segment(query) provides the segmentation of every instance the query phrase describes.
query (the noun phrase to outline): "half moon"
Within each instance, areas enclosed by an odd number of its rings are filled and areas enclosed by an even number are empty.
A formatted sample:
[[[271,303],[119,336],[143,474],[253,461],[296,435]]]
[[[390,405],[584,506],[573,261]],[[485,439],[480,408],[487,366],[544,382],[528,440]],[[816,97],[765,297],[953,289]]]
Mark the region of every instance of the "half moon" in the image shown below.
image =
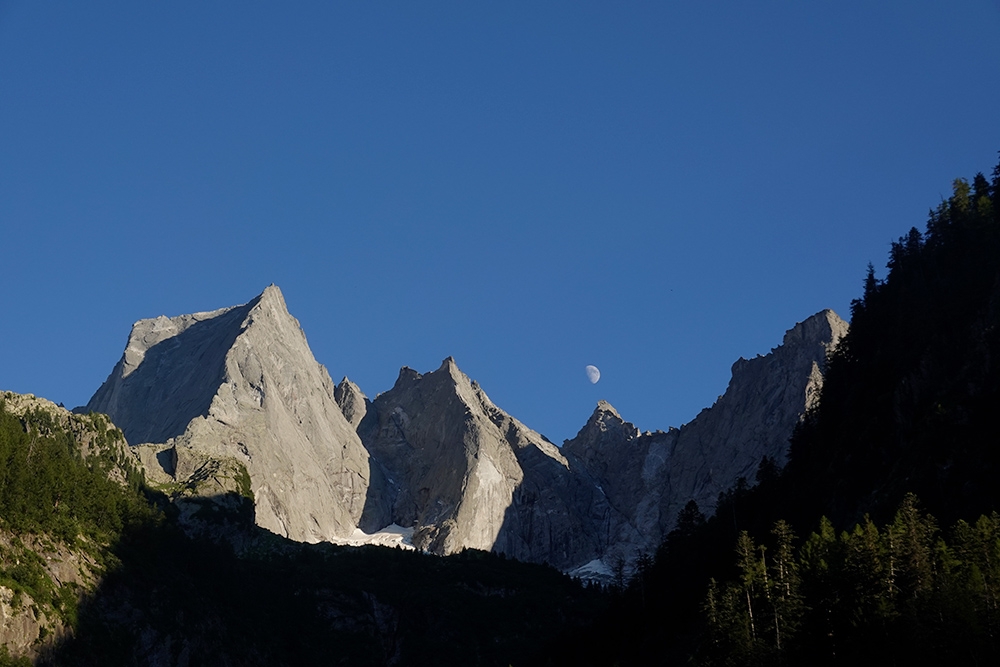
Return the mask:
[[[587,365],[585,370],[587,377],[591,384],[595,384],[599,381],[601,374],[599,369],[595,366],[591,365]]]

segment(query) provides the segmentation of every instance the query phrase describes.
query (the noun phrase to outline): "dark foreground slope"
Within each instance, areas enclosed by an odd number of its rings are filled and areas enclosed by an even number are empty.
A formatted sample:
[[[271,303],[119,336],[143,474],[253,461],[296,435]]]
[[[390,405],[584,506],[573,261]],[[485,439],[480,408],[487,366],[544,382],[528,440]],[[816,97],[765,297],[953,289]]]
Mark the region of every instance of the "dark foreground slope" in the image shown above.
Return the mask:
[[[516,562],[483,552],[469,551],[444,558],[378,547],[356,548],[295,543],[254,526],[251,503],[243,499],[243,515],[211,516],[227,503],[206,504],[201,524],[208,535],[214,519],[231,539],[239,531],[240,556],[229,546],[186,536],[171,515],[174,506],[144,486],[134,467],[129,474],[114,474],[129,464],[121,433],[100,416],[72,415],[49,403],[46,409],[13,410],[13,402],[24,398],[8,394],[0,402],[0,600],[5,645],[14,656],[30,656],[40,664],[233,665],[432,665],[522,665],[552,638],[592,620],[604,597],[548,567]],[[0,665],[8,659],[0,648]]]
[[[957,179],[952,196],[932,211],[924,234],[914,228],[892,245],[887,279],[879,282],[869,270],[862,297],[853,303],[851,330],[831,360],[820,406],[793,443],[791,471],[797,496],[809,500],[808,511],[827,514],[838,524],[854,523],[867,513],[880,520],[888,518],[907,492],[915,492],[929,510],[948,523],[999,507],[1000,446],[995,432],[1000,403],[1000,166],[991,183],[978,174],[972,184]]]
[[[548,567],[502,560],[488,553],[470,551],[445,558],[375,546],[358,548],[288,543],[273,545],[266,554],[237,557],[227,548],[203,541],[191,541],[176,531],[160,528],[133,532],[115,548],[123,566],[108,575],[92,597],[81,606],[77,636],[60,647],[55,664],[223,664],[260,665],[512,665],[524,664],[550,637],[591,617],[600,597]]]
[[[972,183],[958,179],[952,196],[932,211],[924,233],[914,228],[892,246],[886,280],[878,280],[870,269],[861,298],[853,303],[850,331],[829,360],[820,400],[793,438],[789,462],[783,472],[765,460],[752,487],[742,484],[721,496],[714,516],[706,521],[694,504],[686,507],[654,562],[638,563],[630,584],[572,657],[580,664],[656,665],[692,661],[697,664],[997,664],[1000,660],[1000,515],[1000,486],[996,482],[1000,464],[995,425],[1000,398],[1000,166],[991,181],[978,174]]]

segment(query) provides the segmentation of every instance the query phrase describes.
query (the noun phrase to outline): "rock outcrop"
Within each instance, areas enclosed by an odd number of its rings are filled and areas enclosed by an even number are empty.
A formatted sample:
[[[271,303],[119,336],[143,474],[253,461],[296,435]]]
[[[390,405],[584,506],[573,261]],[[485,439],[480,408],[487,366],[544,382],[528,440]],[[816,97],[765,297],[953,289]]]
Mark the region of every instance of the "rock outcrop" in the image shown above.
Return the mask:
[[[0,528],[0,568],[8,572],[16,571],[20,562],[29,562],[38,566],[37,576],[44,577],[53,597],[34,599],[9,580],[0,586],[0,643],[14,658],[22,656],[48,664],[44,659],[49,658],[55,646],[72,635],[73,628],[69,618],[53,606],[53,598],[60,597],[64,600],[94,591],[103,572],[93,555],[94,545],[69,545],[49,535],[15,534]]]
[[[256,523],[278,534],[300,541],[314,542],[352,535],[362,515],[369,483],[369,457],[353,427],[338,407],[332,380],[324,367],[316,362],[297,320],[288,313],[281,291],[273,285],[246,305],[176,317],[141,320],[134,325],[122,358],[85,409],[106,413],[121,427],[129,443],[137,446],[151,480],[200,499],[223,499],[235,496],[253,497]]]
[[[747,360],[741,358],[732,366],[732,377],[726,391],[712,407],[704,409],[695,419],[678,429],[641,435],[636,427],[624,421],[610,405],[602,401],[579,434],[564,444],[563,451],[570,458],[577,458],[598,483],[619,515],[624,517],[631,530],[619,531],[618,549],[628,552],[652,551],[674,526],[677,514],[692,498],[706,514],[713,512],[719,493],[732,487],[740,477],[752,483],[756,472],[765,455],[780,466],[786,463],[790,437],[802,414],[818,400],[826,356],[846,332],[848,325],[832,311],[826,309],[787,330],[782,344],[766,355]],[[627,538],[628,534],[640,536],[633,542]]]
[[[368,410],[369,401],[358,386],[345,376],[340,384],[335,387],[334,394],[335,399],[342,412],[352,427],[356,429],[364,418]]]

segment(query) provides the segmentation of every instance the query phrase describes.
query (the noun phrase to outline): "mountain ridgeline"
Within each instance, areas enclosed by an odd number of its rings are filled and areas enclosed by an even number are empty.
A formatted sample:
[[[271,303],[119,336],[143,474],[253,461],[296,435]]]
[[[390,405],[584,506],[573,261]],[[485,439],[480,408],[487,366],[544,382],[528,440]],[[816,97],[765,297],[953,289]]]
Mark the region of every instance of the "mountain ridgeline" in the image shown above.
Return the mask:
[[[5,393],[0,409],[0,663],[79,664],[386,664],[532,664],[539,651],[592,624],[609,595],[538,563],[610,581],[614,564],[653,551],[675,522],[675,509],[688,495],[711,507],[714,496],[770,459],[783,461],[790,433],[819,390],[825,358],[847,326],[826,310],[791,328],[781,345],[764,356],[736,362],[728,392],[687,426],[643,434],[602,400],[578,435],[560,448],[503,411],[448,358],[438,370],[422,374],[404,367],[394,387],[371,401],[346,377],[337,387],[313,357],[279,290],[273,286],[244,306],[136,322],[120,361],[87,406],[71,413],[42,399]],[[388,535],[410,551],[346,545],[384,543]]]
[[[122,358],[88,405],[73,414],[43,399],[4,392],[0,401],[0,664],[43,664],[664,665],[682,662],[702,665],[989,664],[1000,661],[1000,488],[995,483],[1000,464],[992,427],[1000,396],[1000,165],[991,179],[957,180],[951,197],[932,211],[925,232],[914,229],[893,244],[884,281],[870,268],[848,326],[829,310],[796,324],[769,354],[735,362],[726,392],[685,426],[643,433],[603,400],[576,436],[558,447],[496,406],[451,358],[426,374],[403,367],[393,388],[370,399],[348,378],[335,385],[274,285],[243,306],[135,323]],[[565,572],[611,584],[586,586]]]
[[[252,501],[255,524],[293,540],[359,543],[386,529],[407,536],[415,548],[443,555],[476,548],[595,576],[608,575],[610,562],[654,551],[673,525],[679,510],[691,499],[710,510],[718,494],[741,478],[750,478],[765,457],[780,464],[786,459],[789,436],[818,393],[826,357],[846,331],[846,324],[831,311],[822,311],[790,329],[781,345],[765,356],[736,362],[729,388],[717,403],[682,428],[642,434],[603,400],[578,435],[559,447],[503,411],[448,358],[437,371],[421,374],[404,366],[394,386],[371,401],[347,377],[335,387],[326,369],[314,360],[298,322],[289,314],[279,288],[272,286],[246,305],[190,315],[142,320],[134,325],[121,360],[84,410],[108,414],[121,429],[145,466],[147,477],[191,517],[207,503],[226,508]]]

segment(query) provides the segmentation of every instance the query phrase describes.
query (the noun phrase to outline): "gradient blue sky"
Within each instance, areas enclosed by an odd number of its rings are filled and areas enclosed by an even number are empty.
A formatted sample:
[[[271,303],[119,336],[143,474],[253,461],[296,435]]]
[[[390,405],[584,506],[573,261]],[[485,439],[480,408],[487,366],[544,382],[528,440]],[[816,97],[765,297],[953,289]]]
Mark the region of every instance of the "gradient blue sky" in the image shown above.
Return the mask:
[[[448,354],[503,408],[558,443],[574,435],[602,397],[644,431],[686,423],[724,391],[735,359],[768,352],[794,323],[828,306],[846,317],[870,261],[883,268],[890,242],[923,222],[957,177],[992,170],[1000,147],[1000,2],[806,2],[353,2],[0,2],[0,388],[34,393],[71,406],[85,403],[119,359],[133,321],[245,303],[271,282],[280,285],[316,356],[337,380],[348,374],[371,396],[392,386],[401,365],[433,371]],[[601,382],[587,383],[585,364],[601,367]]]

